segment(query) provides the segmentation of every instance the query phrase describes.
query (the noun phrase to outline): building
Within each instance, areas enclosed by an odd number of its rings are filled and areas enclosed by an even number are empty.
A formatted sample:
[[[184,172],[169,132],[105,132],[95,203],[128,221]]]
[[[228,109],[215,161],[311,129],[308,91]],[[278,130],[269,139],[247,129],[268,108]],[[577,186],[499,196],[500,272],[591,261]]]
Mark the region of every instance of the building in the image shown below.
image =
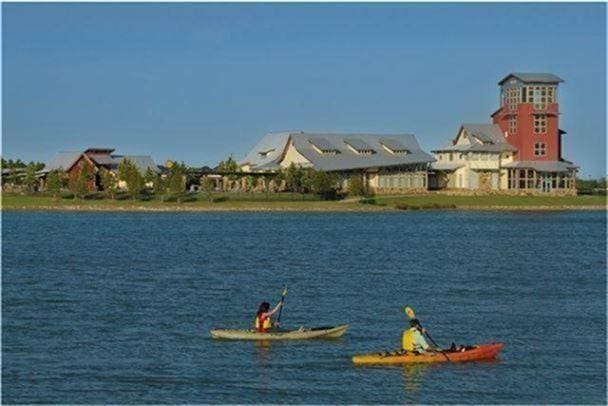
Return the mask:
[[[299,131],[293,132],[269,133],[261,139],[239,164],[244,172],[275,172],[292,164],[338,174],[346,185],[350,176],[357,174],[363,175],[369,187],[377,193],[394,193],[402,191],[426,190],[428,183],[428,166],[435,159],[421,149],[414,135],[410,134],[383,135],[377,134],[343,134],[309,133]]]
[[[94,174],[93,178],[89,183],[89,190],[98,190],[102,189],[99,171],[102,167],[116,174],[120,163],[125,159],[129,159],[139,170],[143,174],[149,169],[155,172],[159,173],[159,168],[154,161],[151,156],[127,155],[119,155],[113,154],[114,149],[106,148],[90,148],[84,151],[59,152],[45,167],[43,171],[47,174],[52,171],[57,170],[64,170],[70,178],[76,177],[84,165],[88,165]],[[126,186],[121,182],[119,182],[119,187]]]
[[[506,141],[499,126],[490,124],[463,124],[451,144],[445,147],[433,151],[438,161],[432,164],[433,174],[429,179],[431,189],[467,189],[487,191],[502,189],[507,189],[506,177],[501,175],[501,169],[504,164],[512,161],[516,148]]]
[[[447,147],[434,150],[437,160],[432,166],[433,172],[430,182],[432,188],[464,189],[486,191],[496,190],[531,193],[575,194],[576,166],[562,157],[562,135],[566,133],[559,128],[558,85],[564,80],[552,74],[526,73],[511,73],[500,81],[500,107],[492,114],[493,124],[463,124],[455,137]]]

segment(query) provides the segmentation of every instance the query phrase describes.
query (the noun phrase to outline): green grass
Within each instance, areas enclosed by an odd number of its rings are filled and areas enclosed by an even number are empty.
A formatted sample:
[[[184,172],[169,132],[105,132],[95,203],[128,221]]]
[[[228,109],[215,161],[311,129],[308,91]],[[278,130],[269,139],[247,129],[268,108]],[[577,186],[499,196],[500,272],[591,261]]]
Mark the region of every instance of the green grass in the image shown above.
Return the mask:
[[[398,204],[403,204],[423,207],[435,205],[444,206],[454,205],[459,208],[506,207],[574,207],[597,206],[606,206],[606,196],[518,196],[496,195],[474,196],[452,196],[440,194],[429,194],[427,195],[391,196],[382,196],[376,197],[376,201],[380,203],[384,203],[390,206],[394,206]]]
[[[2,193],[2,209],[12,210],[43,210],[47,209],[70,210],[208,210],[270,210],[317,211],[344,211],[355,210],[359,211],[382,210],[381,206],[363,205],[356,202],[330,201],[319,200],[318,196],[287,193],[267,194],[252,194],[213,193],[211,203],[207,194],[201,193],[187,195],[181,203],[177,203],[173,197],[170,201],[163,201],[157,198],[142,200],[133,200],[120,196],[117,200],[95,198],[83,199],[64,198],[39,195],[26,195]]]
[[[116,200],[105,199],[95,195],[86,200],[38,195],[27,195],[2,193],[2,210],[181,210],[199,210],[302,211],[378,211],[395,210],[396,206],[405,207],[410,210],[441,208],[480,209],[496,209],[595,208],[606,208],[606,196],[566,196],[562,197],[546,196],[509,196],[501,195],[479,196],[451,196],[440,194],[390,196],[378,196],[364,204],[355,199],[349,199],[345,201],[324,201],[315,196],[288,193],[266,194],[255,194],[213,193],[211,203],[207,194],[201,193],[187,195],[182,203],[161,200],[153,197],[146,200],[130,200],[125,195]]]

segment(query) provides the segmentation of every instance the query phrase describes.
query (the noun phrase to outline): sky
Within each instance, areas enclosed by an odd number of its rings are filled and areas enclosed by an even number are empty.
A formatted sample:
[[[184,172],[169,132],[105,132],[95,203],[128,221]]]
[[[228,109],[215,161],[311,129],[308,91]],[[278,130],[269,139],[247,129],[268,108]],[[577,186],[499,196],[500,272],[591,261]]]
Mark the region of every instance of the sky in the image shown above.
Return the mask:
[[[563,139],[563,156],[579,165],[582,178],[606,175],[606,8],[605,4],[453,4],[315,4],[196,4],[116,4],[2,4],[2,157],[48,162],[57,151],[82,150],[88,147],[111,147],[124,154],[152,155],[158,164],[170,159],[197,166],[214,165],[231,154],[239,160],[266,132],[288,130],[338,132],[414,133],[426,151],[448,144],[463,122],[488,123],[499,102],[497,82],[510,72],[551,72],[565,79],[559,90],[560,127],[567,132]]]

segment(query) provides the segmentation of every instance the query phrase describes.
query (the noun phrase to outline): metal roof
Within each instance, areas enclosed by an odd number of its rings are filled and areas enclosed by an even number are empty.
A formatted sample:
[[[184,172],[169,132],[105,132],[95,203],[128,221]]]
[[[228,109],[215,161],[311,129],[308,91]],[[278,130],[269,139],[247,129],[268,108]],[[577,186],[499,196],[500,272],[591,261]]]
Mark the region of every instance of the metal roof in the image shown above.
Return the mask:
[[[291,134],[295,149],[311,163],[316,170],[335,171],[370,168],[430,163],[435,160],[432,156],[421,149],[414,135],[408,134],[385,135],[381,134],[336,134],[326,133],[322,134],[300,133]],[[346,139],[358,138],[371,147],[377,153],[369,154],[359,154],[344,145]],[[314,149],[308,141],[309,138],[326,140],[328,144],[337,146],[339,153],[333,154],[323,154]],[[402,154],[393,154],[383,149],[380,140],[391,140],[407,149],[410,153]]]
[[[461,163],[448,163],[438,162],[434,162],[430,165],[432,170],[445,171],[453,171],[465,165]]]
[[[481,141],[481,143],[473,142],[469,144],[464,144],[456,145],[455,143],[458,136],[452,142],[449,146],[433,150],[433,152],[447,152],[451,151],[466,152],[493,152],[516,151],[518,150],[509,143],[503,135],[499,126],[495,124],[478,124],[466,123],[461,125],[461,129],[458,133],[459,136],[462,130],[466,131],[469,135]]]
[[[290,136],[290,132],[279,132],[277,133],[268,133],[250,150],[243,160],[239,161],[240,166],[241,165],[249,164],[256,169],[260,169],[263,167],[274,167],[284,151]]]
[[[320,150],[324,152],[328,151],[329,152],[340,152],[340,150],[333,144],[328,140],[326,138],[320,137],[309,137],[308,142]]]
[[[374,150],[371,146],[361,139],[359,138],[344,138],[344,142],[349,145],[356,150],[360,152],[367,151],[374,151]]]
[[[557,83],[564,82],[564,80],[553,74],[549,73],[510,73],[497,83],[501,85],[510,78],[514,77],[525,83],[544,83],[553,84]]]
[[[48,171],[59,170],[68,170],[80,157],[84,153],[81,151],[64,151],[56,154],[56,156],[45,166],[44,170]]]
[[[299,131],[280,133],[272,133],[265,135],[239,164],[251,164],[254,170],[269,170],[277,168],[290,140],[292,140],[294,147],[298,153],[308,160],[315,169],[326,171],[334,171],[392,166],[398,166],[429,163],[435,161],[431,155],[421,150],[414,135],[410,134],[397,134],[393,135],[381,134],[362,134],[308,133]],[[354,151],[345,144],[352,145],[351,142],[356,143],[358,147],[370,148],[376,153],[368,154],[361,154]],[[404,150],[409,152],[402,154],[393,154],[381,146],[387,144],[398,150]],[[269,157],[261,158],[258,152],[264,150],[274,149],[274,151],[269,153]],[[318,152],[323,151],[336,151],[328,153]]]
[[[568,162],[558,161],[515,161],[513,162],[502,165],[503,168],[520,169],[533,169],[539,172],[567,172],[578,167]]]
[[[132,161],[141,172],[145,172],[149,168],[156,172],[160,171],[151,156],[125,155],[106,155],[100,156],[98,155],[88,156],[97,165],[106,167],[110,169],[117,169],[119,164],[126,158]],[[83,152],[72,151],[70,152],[60,152],[45,166],[44,171],[49,172],[55,170],[67,170],[72,167],[77,160],[85,153]]]
[[[394,152],[400,152],[407,151],[407,149],[403,144],[399,142],[399,140],[387,138],[380,138],[379,141],[380,143]]]

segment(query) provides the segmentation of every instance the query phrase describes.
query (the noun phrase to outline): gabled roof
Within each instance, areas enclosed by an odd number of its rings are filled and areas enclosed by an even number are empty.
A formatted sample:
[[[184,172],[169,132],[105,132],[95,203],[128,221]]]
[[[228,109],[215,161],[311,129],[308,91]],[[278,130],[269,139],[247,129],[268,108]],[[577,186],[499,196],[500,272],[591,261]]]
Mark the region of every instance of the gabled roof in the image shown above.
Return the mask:
[[[145,172],[149,168],[156,172],[159,170],[151,156],[119,155],[94,155],[90,156],[86,154],[88,159],[96,165],[106,167],[109,169],[117,169],[119,164],[126,158],[132,161],[141,172]],[[84,152],[80,151],[59,152],[45,167],[43,171],[48,172],[55,170],[61,170],[68,171],[86,152],[97,151],[101,149],[88,149]],[[111,150],[109,149],[104,149],[104,152]]]
[[[250,150],[243,160],[239,161],[240,166],[241,165],[249,164],[256,169],[269,168],[275,167],[278,163],[278,161],[284,151],[290,136],[290,132],[277,132],[275,133],[268,133]]]
[[[432,151],[435,152],[448,152],[452,151],[465,152],[494,152],[517,151],[515,147],[508,143],[499,126],[495,124],[480,124],[464,123],[458,132],[458,136],[464,130],[471,136],[480,141],[482,143],[474,142],[463,145],[456,145],[457,136],[449,146]]]
[[[501,85],[510,78],[514,77],[525,83],[542,83],[553,84],[557,83],[564,82],[564,80],[553,74],[549,73],[510,73],[497,83]]]
[[[49,172],[55,170],[67,170],[73,166],[76,161],[80,158],[83,153],[82,151],[64,151],[58,153],[45,167],[44,169]]]
[[[315,169],[326,171],[339,171],[357,169],[431,163],[435,160],[431,155],[421,150],[414,134],[347,134],[325,133],[296,133],[291,135],[295,149],[311,163]],[[328,144],[333,145],[338,152],[334,154],[326,154],[320,153],[308,142],[308,138],[313,138],[317,141],[321,139],[326,140]],[[373,153],[363,154],[357,153],[347,146],[352,139],[357,139],[362,145],[366,145],[373,150]],[[388,144],[402,146],[406,153],[391,153],[382,146]]]
[[[507,142],[499,126],[495,124],[483,124],[463,123],[462,128],[470,134],[484,143],[499,144]]]

